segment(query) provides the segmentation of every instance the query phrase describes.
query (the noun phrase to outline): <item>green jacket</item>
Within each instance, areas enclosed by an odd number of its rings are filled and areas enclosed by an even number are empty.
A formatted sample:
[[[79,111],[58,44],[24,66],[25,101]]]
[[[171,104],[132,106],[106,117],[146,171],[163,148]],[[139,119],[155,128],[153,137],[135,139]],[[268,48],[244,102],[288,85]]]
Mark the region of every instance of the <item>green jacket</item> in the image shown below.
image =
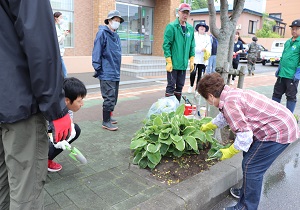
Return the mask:
[[[293,79],[297,68],[300,68],[300,36],[294,41],[292,41],[292,39],[287,40],[284,45],[284,48],[281,59],[280,60],[280,70],[278,76],[284,78]]]
[[[188,65],[189,58],[196,55],[195,54],[194,28],[190,25],[191,24],[186,23],[186,33],[183,33],[183,31],[178,18],[173,22],[172,22],[167,25],[164,33],[164,37],[163,48],[165,58],[171,57],[172,61],[173,69],[176,70],[186,70]]]

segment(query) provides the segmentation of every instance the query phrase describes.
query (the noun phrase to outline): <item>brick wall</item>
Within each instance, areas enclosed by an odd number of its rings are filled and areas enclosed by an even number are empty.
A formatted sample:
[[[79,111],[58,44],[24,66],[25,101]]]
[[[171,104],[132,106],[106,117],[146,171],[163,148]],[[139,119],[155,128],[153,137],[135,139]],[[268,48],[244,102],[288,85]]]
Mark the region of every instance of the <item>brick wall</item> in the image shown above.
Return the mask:
[[[90,55],[91,53],[92,47],[93,33],[92,28],[93,30],[93,22],[92,9],[93,5],[89,2],[88,4],[86,0],[78,0],[74,1],[74,21],[73,19],[74,27],[72,32],[71,30],[71,35],[75,36],[74,41],[74,48],[66,48],[65,56],[77,56]]]
[[[75,0],[74,3],[74,36],[75,34],[74,43],[74,48],[67,48],[64,56],[90,56],[93,48],[93,44],[95,36],[98,30],[98,25],[104,25],[104,20],[106,19],[108,12],[115,9],[115,0]]]
[[[176,17],[175,15],[175,11],[178,7],[180,3],[180,0],[165,0],[163,1],[159,0],[155,0],[154,17],[153,29],[154,37],[154,42],[152,52],[153,55],[158,56],[163,56],[163,52],[162,48],[164,31],[166,26],[169,22],[174,21]]]

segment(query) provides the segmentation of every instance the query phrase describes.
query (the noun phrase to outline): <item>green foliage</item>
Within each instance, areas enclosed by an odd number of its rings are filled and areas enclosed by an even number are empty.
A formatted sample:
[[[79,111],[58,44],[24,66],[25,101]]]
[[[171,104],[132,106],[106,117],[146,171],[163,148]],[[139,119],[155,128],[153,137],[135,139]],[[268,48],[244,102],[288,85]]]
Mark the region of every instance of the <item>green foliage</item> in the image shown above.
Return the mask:
[[[214,132],[210,130],[211,131],[204,132],[200,130],[201,125],[210,122],[213,118],[207,117],[200,120],[192,119],[188,119],[183,115],[184,111],[184,105],[180,105],[175,112],[158,114],[156,115],[151,115],[149,120],[144,120],[144,126],[139,130],[135,134],[131,141],[130,149],[134,151],[134,156],[133,163],[138,165],[142,168],[148,167],[152,169],[156,167],[160,162],[163,156],[174,156],[179,157],[186,154],[199,154],[199,149],[207,148],[208,145],[213,145],[212,149],[217,149],[221,145],[212,136]]]
[[[192,4],[192,10],[195,10],[204,8],[208,8],[207,0],[193,0],[191,6]],[[186,3],[190,3],[192,1],[186,1]],[[181,0],[181,3],[184,3],[184,0]]]
[[[273,20],[268,19],[268,14],[263,14],[263,24],[262,29],[257,30],[255,35],[259,38],[280,38],[280,35],[274,32],[273,33],[273,28],[276,24],[277,23]]]

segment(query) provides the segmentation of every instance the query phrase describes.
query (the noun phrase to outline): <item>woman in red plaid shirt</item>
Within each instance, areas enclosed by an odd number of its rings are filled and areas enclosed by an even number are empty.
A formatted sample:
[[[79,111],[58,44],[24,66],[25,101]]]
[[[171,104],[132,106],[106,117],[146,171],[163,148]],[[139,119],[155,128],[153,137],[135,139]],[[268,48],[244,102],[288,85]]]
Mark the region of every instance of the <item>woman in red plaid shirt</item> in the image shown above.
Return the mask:
[[[218,108],[220,112],[211,122],[202,126],[200,130],[205,131],[212,129],[222,128],[228,125],[236,135],[234,143],[228,149],[221,149],[222,155],[221,161],[227,159],[243,150],[243,159],[242,163],[243,175],[243,184],[241,189],[231,188],[230,191],[233,196],[239,198],[239,202],[235,206],[223,208],[227,210],[235,210],[239,209],[256,210],[258,207],[262,187],[263,175],[273,162],[287,147],[291,143],[295,141],[299,138],[299,129],[294,116],[287,108],[263,95],[251,90],[240,89],[232,88],[226,85],[221,75],[217,73],[213,73],[204,76],[200,81],[198,85],[197,90],[201,96],[205,98],[209,104]]]

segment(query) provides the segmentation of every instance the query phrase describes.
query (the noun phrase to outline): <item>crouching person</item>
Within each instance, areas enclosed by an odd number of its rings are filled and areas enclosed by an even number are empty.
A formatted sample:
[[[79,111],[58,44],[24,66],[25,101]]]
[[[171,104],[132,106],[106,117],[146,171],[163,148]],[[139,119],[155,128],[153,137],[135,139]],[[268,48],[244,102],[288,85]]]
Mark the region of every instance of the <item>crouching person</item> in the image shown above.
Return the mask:
[[[71,136],[66,141],[70,144],[76,140],[79,136],[81,132],[81,130],[79,126],[75,123],[73,123],[73,112],[77,112],[83,105],[83,100],[85,97],[87,93],[86,87],[85,86],[81,81],[76,78],[72,77],[64,79],[63,88],[65,92],[65,102],[72,120],[72,131]],[[49,144],[48,161],[48,171],[51,172],[56,172],[61,170],[62,168],[61,164],[58,163],[53,161],[54,158],[62,152],[64,148],[57,148],[50,140]],[[48,132],[50,133],[53,131],[49,130]]]

